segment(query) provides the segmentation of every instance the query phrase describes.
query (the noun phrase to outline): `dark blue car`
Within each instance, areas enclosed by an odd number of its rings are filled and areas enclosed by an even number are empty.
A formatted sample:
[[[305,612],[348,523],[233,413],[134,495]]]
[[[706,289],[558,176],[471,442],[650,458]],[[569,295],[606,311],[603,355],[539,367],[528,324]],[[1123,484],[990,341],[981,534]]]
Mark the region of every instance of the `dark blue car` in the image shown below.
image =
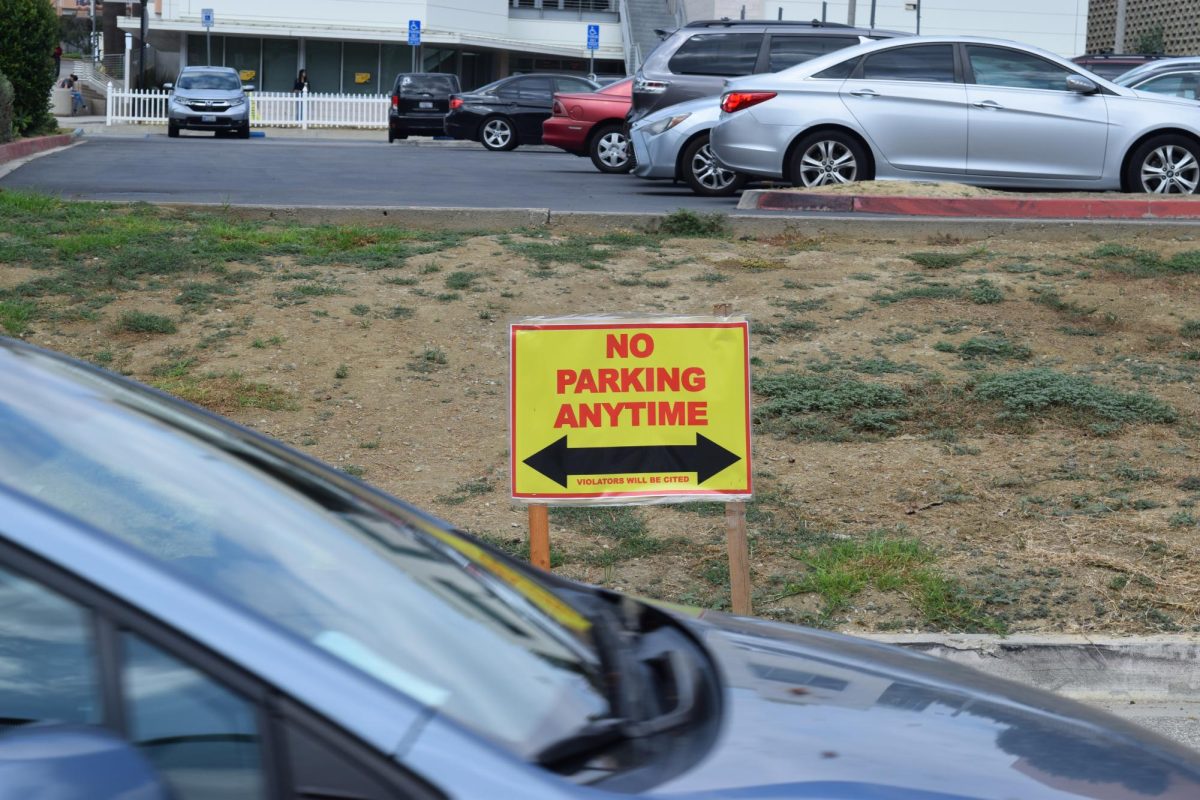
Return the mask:
[[[1126,723],[1067,701],[895,648],[803,628],[717,614],[687,616],[531,569],[435,519],[265,437],[99,369],[11,340],[0,340],[0,731],[0,798],[394,798],[604,798],[884,800],[1175,800],[1200,797],[1197,755]]]

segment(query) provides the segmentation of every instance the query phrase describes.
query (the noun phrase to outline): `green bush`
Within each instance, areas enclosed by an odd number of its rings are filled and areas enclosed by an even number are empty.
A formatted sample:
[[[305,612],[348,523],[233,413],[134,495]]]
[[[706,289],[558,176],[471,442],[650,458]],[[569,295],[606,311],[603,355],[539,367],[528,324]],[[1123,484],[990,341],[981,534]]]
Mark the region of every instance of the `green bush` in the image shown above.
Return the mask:
[[[32,135],[54,130],[55,122],[49,111],[49,97],[54,81],[52,52],[58,39],[58,20],[51,3],[41,0],[0,0],[0,69],[12,83],[14,91],[13,116],[13,128],[16,135]]]
[[[12,141],[14,134],[13,126],[14,102],[14,88],[12,84],[4,74],[0,71],[0,144]]]
[[[174,333],[178,330],[175,322],[169,318],[161,315],[137,311],[128,311],[123,313],[118,321],[118,330],[134,333]]]
[[[1000,401],[1010,415],[1016,417],[1028,416],[1058,408],[1074,412],[1086,418],[1106,420],[1116,423],[1146,422],[1169,423],[1176,421],[1178,414],[1170,405],[1146,393],[1128,393],[1095,384],[1086,377],[1056,372],[1050,369],[1039,368],[993,375],[979,381],[975,388],[974,397],[983,400]]]

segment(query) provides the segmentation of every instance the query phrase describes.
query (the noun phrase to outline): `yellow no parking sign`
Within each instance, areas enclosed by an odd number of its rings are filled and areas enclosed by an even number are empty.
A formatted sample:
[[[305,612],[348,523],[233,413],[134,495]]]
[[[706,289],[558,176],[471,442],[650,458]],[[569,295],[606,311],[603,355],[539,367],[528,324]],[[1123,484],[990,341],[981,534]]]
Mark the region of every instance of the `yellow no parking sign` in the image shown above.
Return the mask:
[[[749,326],[746,320],[721,317],[689,317],[665,319],[529,319],[510,327],[510,440],[512,497],[525,502],[717,499],[744,500],[751,495],[750,443]]]

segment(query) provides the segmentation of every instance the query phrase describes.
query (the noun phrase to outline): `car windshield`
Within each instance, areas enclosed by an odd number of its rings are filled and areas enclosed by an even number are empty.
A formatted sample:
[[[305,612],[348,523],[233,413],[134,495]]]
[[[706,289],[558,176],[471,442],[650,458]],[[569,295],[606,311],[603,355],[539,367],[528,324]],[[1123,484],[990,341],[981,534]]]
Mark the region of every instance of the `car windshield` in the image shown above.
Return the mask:
[[[410,697],[453,718],[526,758],[609,712],[589,621],[538,583],[484,549],[403,509],[373,508],[318,483],[318,491],[258,467],[272,457],[170,403],[75,364],[0,345],[0,481],[131,546],[170,572],[271,622]]]
[[[403,93],[422,93],[445,94],[457,93],[459,89],[457,77],[452,75],[426,74],[416,74],[412,75],[402,75],[398,83],[398,90]]]
[[[222,72],[196,72],[182,74],[178,80],[176,88],[188,90],[240,90],[242,86],[239,77],[233,74]]]

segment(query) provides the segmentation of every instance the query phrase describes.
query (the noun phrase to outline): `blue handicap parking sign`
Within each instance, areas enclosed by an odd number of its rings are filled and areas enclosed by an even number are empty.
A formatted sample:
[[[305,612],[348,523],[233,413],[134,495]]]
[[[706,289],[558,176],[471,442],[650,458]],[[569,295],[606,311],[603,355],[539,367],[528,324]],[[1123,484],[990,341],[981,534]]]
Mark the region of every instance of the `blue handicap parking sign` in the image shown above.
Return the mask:
[[[203,27],[208,28],[212,27],[214,23],[214,14],[213,9],[206,8],[201,10],[201,22]]]
[[[593,50],[598,49],[599,41],[600,29],[598,24],[589,24],[587,30],[587,49]]]
[[[412,46],[420,45],[421,41],[421,24],[420,20],[409,20],[408,25],[408,44]]]

